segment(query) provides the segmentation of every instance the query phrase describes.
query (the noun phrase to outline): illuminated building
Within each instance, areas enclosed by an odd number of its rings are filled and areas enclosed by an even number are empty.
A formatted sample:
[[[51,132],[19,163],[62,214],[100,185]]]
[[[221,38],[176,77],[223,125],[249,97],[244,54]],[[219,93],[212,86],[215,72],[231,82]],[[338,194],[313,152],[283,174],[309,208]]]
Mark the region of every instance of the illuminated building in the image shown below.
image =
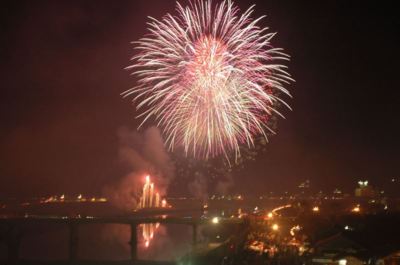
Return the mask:
[[[310,194],[310,182],[309,180],[305,180],[305,181],[299,184],[298,187],[301,196],[309,196]]]
[[[299,184],[298,188],[302,189],[306,189],[310,188],[310,181],[308,180],[305,181]]]
[[[359,187],[355,189],[355,196],[358,197],[369,197],[367,198],[374,197],[375,195],[375,191],[372,186],[368,185],[368,181],[367,180],[365,181],[358,181]]]

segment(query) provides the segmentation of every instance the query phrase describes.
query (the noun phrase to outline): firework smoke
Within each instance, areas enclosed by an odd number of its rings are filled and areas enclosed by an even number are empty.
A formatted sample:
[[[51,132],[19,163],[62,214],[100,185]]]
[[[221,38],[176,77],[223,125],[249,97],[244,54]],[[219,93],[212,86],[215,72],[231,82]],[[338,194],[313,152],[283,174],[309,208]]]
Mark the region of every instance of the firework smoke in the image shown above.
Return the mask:
[[[200,199],[204,202],[207,201],[208,197],[208,181],[207,177],[199,172],[195,172],[194,174],[194,178],[192,182],[188,184],[188,188],[190,193],[196,198]]]
[[[268,28],[263,28],[257,25],[262,18],[252,19],[253,6],[240,15],[237,7],[229,0],[213,6],[210,0],[197,0],[184,7],[177,2],[177,16],[168,14],[159,20],[150,17],[149,34],[134,44],[140,53],[132,58],[133,64],[128,67],[138,79],[138,86],[124,92],[123,96],[134,96],[134,101],[139,101],[137,108],[144,111],[137,117],[143,117],[143,124],[153,116],[163,131],[168,148],[172,150],[176,147],[183,147],[185,154],[190,154],[195,157],[208,158],[223,154],[227,155],[233,151],[236,158],[240,155],[240,145],[254,146],[254,136],[259,135],[266,137],[266,132],[273,130],[266,125],[272,114],[282,115],[276,110],[278,103],[288,106],[277,94],[291,95],[283,86],[292,81],[285,67],[277,62],[290,58],[279,48],[272,48],[270,41],[276,33],[267,33]]]
[[[163,143],[159,130],[154,127],[146,129],[142,135],[137,132],[129,130],[128,128],[121,128],[118,132],[120,142],[119,153],[119,158],[127,168],[128,173],[119,180],[118,182],[104,188],[104,194],[109,198],[111,203],[118,208],[129,212],[137,208],[141,194],[145,176],[150,174],[157,184],[157,190],[161,196],[165,194],[169,184],[174,179],[174,166],[165,149]]]

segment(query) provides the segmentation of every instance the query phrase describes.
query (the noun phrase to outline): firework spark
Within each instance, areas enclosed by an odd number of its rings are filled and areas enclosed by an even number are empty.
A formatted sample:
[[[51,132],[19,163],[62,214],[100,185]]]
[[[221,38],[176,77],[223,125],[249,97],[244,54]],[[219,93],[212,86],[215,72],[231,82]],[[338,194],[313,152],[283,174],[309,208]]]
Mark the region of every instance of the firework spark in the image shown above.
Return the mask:
[[[267,138],[266,131],[274,133],[267,123],[273,113],[283,117],[276,109],[277,105],[282,104],[290,108],[278,95],[282,93],[291,96],[284,86],[292,81],[286,67],[276,62],[290,59],[281,48],[272,48],[270,41],[276,33],[267,33],[268,28],[257,26],[262,17],[252,20],[253,6],[240,15],[239,10],[230,0],[226,0],[213,6],[210,0],[197,0],[184,7],[177,2],[177,16],[168,14],[160,20],[150,18],[148,35],[134,43],[140,52],[132,58],[133,64],[128,67],[138,79],[138,86],[123,92],[124,97],[133,96],[133,100],[138,102],[137,109],[141,111],[142,123],[139,127],[152,117],[158,122],[157,126],[162,128],[168,148],[172,150],[176,147],[183,147],[186,155],[190,154],[195,157],[208,158],[223,154],[227,156],[232,152],[237,158],[240,154],[240,146],[244,144],[250,147],[254,146],[254,137],[259,134]]]

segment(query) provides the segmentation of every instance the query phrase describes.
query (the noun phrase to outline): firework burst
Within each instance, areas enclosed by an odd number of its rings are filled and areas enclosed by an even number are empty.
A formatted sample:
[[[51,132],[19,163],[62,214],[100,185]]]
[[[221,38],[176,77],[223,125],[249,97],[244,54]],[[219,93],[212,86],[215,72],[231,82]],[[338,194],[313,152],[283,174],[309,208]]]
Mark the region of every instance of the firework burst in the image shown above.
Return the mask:
[[[266,131],[274,132],[266,124],[273,114],[284,117],[277,110],[276,106],[282,104],[288,106],[278,95],[282,94],[291,95],[283,86],[293,81],[283,65],[276,62],[290,59],[280,48],[272,48],[270,41],[276,33],[268,33],[268,28],[257,26],[262,17],[252,20],[253,6],[241,15],[239,9],[229,0],[213,5],[210,0],[197,0],[184,7],[177,2],[177,15],[166,14],[161,20],[150,18],[148,35],[134,43],[140,52],[132,58],[133,64],[127,68],[138,78],[138,86],[123,92],[124,97],[133,96],[133,100],[138,102],[137,107],[142,113],[137,116],[143,119],[142,124],[153,117],[162,129],[168,147],[171,151],[176,147],[183,147],[185,154],[203,158],[208,158],[223,154],[228,157],[232,152],[236,158],[240,155],[240,146],[244,144],[250,147],[254,146],[254,136],[261,135],[267,138]]]

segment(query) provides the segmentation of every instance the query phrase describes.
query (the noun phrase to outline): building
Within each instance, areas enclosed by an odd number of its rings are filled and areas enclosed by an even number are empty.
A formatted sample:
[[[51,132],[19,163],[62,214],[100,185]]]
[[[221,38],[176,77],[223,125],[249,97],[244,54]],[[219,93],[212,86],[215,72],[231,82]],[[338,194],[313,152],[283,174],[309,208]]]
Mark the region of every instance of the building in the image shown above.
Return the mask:
[[[314,255],[312,259],[312,264],[331,265],[361,265],[365,264],[376,265],[396,265],[400,264],[400,249],[399,245],[395,243],[392,245],[383,245],[380,239],[369,233],[367,239],[358,236],[351,233],[339,233],[319,241],[314,246]]]
[[[355,196],[357,197],[370,198],[375,197],[376,193],[374,189],[371,185],[368,185],[368,181],[367,180],[365,181],[359,181],[358,184],[359,185],[355,190]]]

